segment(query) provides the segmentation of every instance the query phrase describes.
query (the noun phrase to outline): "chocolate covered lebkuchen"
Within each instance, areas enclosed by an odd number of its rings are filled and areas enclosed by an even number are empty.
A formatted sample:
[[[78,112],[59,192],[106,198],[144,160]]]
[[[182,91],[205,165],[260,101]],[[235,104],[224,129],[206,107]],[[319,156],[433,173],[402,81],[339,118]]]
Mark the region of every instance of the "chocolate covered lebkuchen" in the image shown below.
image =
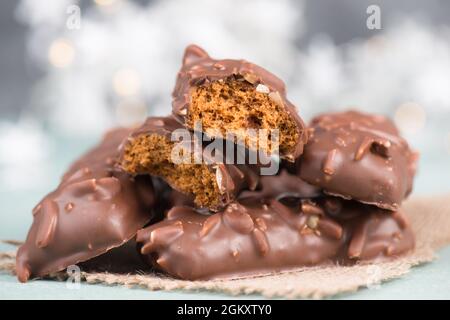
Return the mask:
[[[148,223],[154,215],[153,209],[157,201],[150,176],[134,177],[115,169],[118,146],[129,133],[130,129],[115,129],[106,134],[101,143],[74,163],[64,175],[60,185],[52,192],[45,196],[33,210],[33,222],[25,242],[17,251],[16,270],[18,279],[22,282],[32,278],[63,270],[67,267],[100,255],[111,249],[122,245],[134,237],[137,231]]]
[[[303,155],[298,159],[299,165],[299,175],[304,180],[323,189],[325,193],[377,206],[384,209],[397,210],[402,202],[411,192],[418,158],[418,154],[410,149],[408,144],[400,135],[394,124],[384,116],[374,115],[353,111],[324,114],[313,119],[310,125],[310,138]]]
[[[332,263],[351,264],[363,260],[382,260],[391,259],[410,251],[414,246],[414,237],[406,217],[400,212],[393,213],[377,207],[331,197],[312,199],[299,199],[293,203],[292,198],[287,201],[265,198],[249,197],[230,204],[223,210],[210,216],[189,206],[176,206],[169,210],[165,219],[138,232],[137,237],[140,252],[150,265],[175,277],[188,280],[244,277],[274,273],[311,265],[328,265]]]

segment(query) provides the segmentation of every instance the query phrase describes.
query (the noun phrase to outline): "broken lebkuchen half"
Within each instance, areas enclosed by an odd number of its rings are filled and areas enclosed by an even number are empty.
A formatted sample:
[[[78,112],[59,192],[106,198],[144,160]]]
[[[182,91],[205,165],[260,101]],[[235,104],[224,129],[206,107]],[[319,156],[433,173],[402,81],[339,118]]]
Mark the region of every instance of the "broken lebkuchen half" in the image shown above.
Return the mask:
[[[16,270],[18,279],[23,283],[32,277],[44,276],[64,269],[71,265],[91,259],[125,243],[134,237],[138,229],[142,228],[153,218],[155,201],[154,191],[150,177],[140,177],[136,179],[125,173],[115,169],[118,146],[129,133],[129,129],[117,129],[108,133],[100,144],[74,163],[64,176],[60,184],[56,190],[48,194],[33,210],[33,222],[25,242],[18,250],[16,261]]]
[[[285,86],[282,80],[261,67],[243,60],[233,60],[229,59],[219,60],[212,59],[204,50],[194,45],[187,47],[184,55],[182,68],[179,72],[173,94],[173,115],[189,129],[194,130],[199,124],[204,132],[213,137],[220,136],[225,139],[228,134],[232,134],[242,143],[252,150],[261,150],[269,154],[275,152],[278,146],[280,156],[290,161],[294,161],[303,151],[303,146],[307,140],[307,133],[303,122],[292,103],[287,100]],[[247,129],[267,129],[259,131],[256,135]],[[278,130],[278,139],[273,139],[275,134],[272,130]]]
[[[310,126],[310,138],[302,156],[299,160],[299,174],[302,179],[323,189],[325,193],[362,202],[391,210],[398,210],[402,201],[411,193],[418,155],[410,149],[407,142],[400,136],[394,124],[384,116],[367,114],[354,111],[347,112],[323,114],[313,119]]]
[[[148,174],[161,177],[174,189],[185,194],[193,196],[195,204],[200,207],[207,207],[214,211],[218,210],[225,205],[235,199],[240,191],[246,189],[254,190],[258,183],[257,166],[248,165],[228,164],[224,162],[217,163],[214,158],[207,158],[207,153],[202,153],[204,145],[200,145],[200,151],[193,145],[194,137],[188,141],[172,141],[172,133],[178,129],[183,129],[189,133],[185,128],[172,117],[151,117],[139,128],[133,131],[121,147],[120,165],[122,169],[131,174]],[[187,161],[178,161],[172,157],[179,155],[178,151],[187,152],[184,156]],[[200,154],[200,162],[196,162],[195,154]],[[175,145],[181,143],[179,148]],[[222,157],[225,161],[226,154]]]

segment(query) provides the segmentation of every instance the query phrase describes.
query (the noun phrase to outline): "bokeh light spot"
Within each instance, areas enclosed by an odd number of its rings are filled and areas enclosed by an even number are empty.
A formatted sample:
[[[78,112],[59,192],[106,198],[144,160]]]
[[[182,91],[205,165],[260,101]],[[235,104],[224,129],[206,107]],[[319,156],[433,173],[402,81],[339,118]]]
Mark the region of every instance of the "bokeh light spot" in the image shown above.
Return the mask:
[[[426,114],[424,108],[418,104],[413,102],[409,102],[400,105],[396,110],[394,119],[396,124],[402,133],[407,134],[413,134],[417,133],[423,129],[425,125],[426,119]]]
[[[113,87],[116,93],[120,96],[129,96],[137,94],[139,92],[141,84],[140,77],[136,70],[129,68],[122,68],[115,72],[113,79]]]
[[[117,1],[115,0],[94,0],[95,3],[100,6],[109,6],[115,3]]]
[[[65,39],[58,39],[53,41],[49,48],[48,53],[48,59],[51,64],[55,67],[60,68],[64,68],[69,66],[73,62],[75,55],[75,50],[72,44],[69,40]]]

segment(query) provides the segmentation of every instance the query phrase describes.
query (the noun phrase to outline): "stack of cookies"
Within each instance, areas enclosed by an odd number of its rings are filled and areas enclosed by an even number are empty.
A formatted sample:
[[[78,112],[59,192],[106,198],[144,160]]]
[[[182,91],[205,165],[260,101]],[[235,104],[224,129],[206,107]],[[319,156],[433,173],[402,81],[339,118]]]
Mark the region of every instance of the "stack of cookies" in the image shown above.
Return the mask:
[[[391,121],[382,116],[351,111],[318,115],[306,126],[287,97],[284,83],[265,69],[243,60],[214,60],[200,47],[192,45],[186,49],[173,93],[172,116],[152,117],[136,128],[118,128],[107,133],[100,144],[75,162],[65,174],[56,190],[48,194],[33,210],[34,220],[25,243],[18,250],[16,268],[19,280],[24,282],[33,277],[42,277],[82,262],[92,262],[118,248],[133,247],[145,263],[139,269],[157,270],[177,278],[190,280],[239,277],[269,274],[305,266],[347,264],[394,259],[414,249],[414,235],[401,208],[402,201],[411,193],[418,155],[410,149]],[[111,268],[120,267],[121,258],[110,261]]]

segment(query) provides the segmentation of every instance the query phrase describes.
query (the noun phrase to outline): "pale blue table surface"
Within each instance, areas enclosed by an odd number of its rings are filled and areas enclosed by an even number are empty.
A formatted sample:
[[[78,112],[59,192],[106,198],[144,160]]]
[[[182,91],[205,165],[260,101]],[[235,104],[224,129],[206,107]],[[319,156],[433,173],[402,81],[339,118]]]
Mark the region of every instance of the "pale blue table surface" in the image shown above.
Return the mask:
[[[4,272],[0,272],[0,299],[226,299],[235,297],[227,295],[202,291],[198,292],[184,292],[150,291],[139,288],[129,289],[125,287],[82,284],[80,288],[75,290],[67,289],[65,283],[53,281],[36,280],[25,284],[18,283],[16,278]],[[46,180],[38,187],[21,190],[5,190],[0,184],[0,239],[10,239],[23,240],[32,220],[31,209],[46,193],[57,185],[59,178],[67,164],[78,154],[87,148],[93,142],[65,142],[58,141],[53,149],[51,169]],[[436,260],[430,263],[413,268],[411,272],[401,278],[382,284],[380,288],[368,289],[363,289],[355,293],[341,295],[333,298],[340,299],[450,299],[450,246],[440,251]],[[444,156],[422,155],[420,170],[416,179],[414,195],[424,195],[448,193],[450,197],[450,153]],[[238,298],[261,299],[259,295],[245,295]],[[0,244],[0,251],[13,250],[11,246]],[[69,151],[66,146],[71,146]]]

